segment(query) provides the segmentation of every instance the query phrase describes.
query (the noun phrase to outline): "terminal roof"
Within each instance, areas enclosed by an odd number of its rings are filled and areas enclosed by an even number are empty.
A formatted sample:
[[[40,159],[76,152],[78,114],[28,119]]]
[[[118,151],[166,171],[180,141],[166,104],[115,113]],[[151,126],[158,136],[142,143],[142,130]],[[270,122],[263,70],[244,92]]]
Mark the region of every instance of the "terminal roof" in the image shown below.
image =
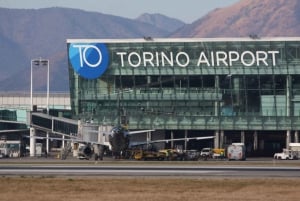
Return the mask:
[[[184,42],[236,42],[267,41],[300,41],[300,37],[259,37],[255,38],[251,37],[237,38],[159,38],[143,37],[145,38],[117,39],[67,39],[67,43],[143,43],[147,42],[151,43],[156,42],[179,42],[177,43]]]

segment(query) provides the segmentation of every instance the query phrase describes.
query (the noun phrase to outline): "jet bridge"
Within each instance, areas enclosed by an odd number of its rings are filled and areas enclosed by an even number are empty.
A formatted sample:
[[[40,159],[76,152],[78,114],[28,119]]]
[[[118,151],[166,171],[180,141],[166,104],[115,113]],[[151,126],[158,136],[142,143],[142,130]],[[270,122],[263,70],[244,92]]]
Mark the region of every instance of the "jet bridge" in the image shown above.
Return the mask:
[[[31,127],[42,130],[46,132],[50,132],[55,134],[68,135],[77,135],[78,129],[78,121],[61,117],[56,117],[42,113],[32,113],[31,118]]]
[[[33,112],[31,113],[30,130],[30,156],[35,156],[35,147],[36,139],[46,139],[46,148],[47,154],[49,151],[49,139],[61,140],[63,149],[62,152],[64,153],[71,150],[71,141],[75,140],[76,141],[94,143],[96,142],[109,147],[110,146],[107,133],[111,131],[112,127],[108,125],[103,126],[103,125],[100,126],[96,124],[90,123],[83,123],[79,120],[74,120],[66,118],[61,117],[57,117],[42,113]],[[36,131],[42,131],[43,135],[47,134],[46,136],[36,135],[39,133]],[[67,141],[67,147],[63,142]]]
[[[40,137],[41,136],[36,136],[36,130],[38,130],[42,131],[46,133],[46,137],[43,136],[44,139],[46,139],[46,151],[49,152],[49,140],[51,137],[51,135],[59,134],[58,135],[62,136],[62,139],[77,136],[78,133],[79,121],[65,118],[61,117],[56,117],[46,114],[33,112],[32,114],[31,112],[30,131],[30,156],[35,156],[35,147],[36,139]],[[64,146],[64,140],[63,142],[63,148]]]

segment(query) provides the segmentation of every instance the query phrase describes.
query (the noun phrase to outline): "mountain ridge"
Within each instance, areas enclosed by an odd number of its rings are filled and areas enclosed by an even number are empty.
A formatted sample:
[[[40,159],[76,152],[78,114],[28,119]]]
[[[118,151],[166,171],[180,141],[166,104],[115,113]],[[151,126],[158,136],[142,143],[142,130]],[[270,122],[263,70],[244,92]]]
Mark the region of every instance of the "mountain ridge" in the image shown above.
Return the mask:
[[[56,77],[61,77],[61,72],[68,76],[67,69],[67,57],[63,58],[62,55],[66,56],[66,39],[71,38],[142,38],[149,35],[153,37],[165,37],[172,32],[137,20],[94,12],[90,12],[77,9],[56,8],[31,9],[10,9],[0,8],[0,39],[6,47],[1,49],[0,64],[1,73],[0,80],[0,91],[13,90],[28,90],[26,86],[30,86],[30,60],[42,57],[50,60],[52,74],[51,75],[51,83],[50,90],[55,91],[68,90],[68,78],[64,78],[63,84],[57,81]],[[38,89],[44,89],[46,84],[37,82],[35,86]],[[17,51],[18,58],[15,56]],[[61,58],[62,60],[56,59]]]
[[[158,13],[151,14],[147,13],[145,13],[136,18],[136,20],[150,24],[158,28],[172,32],[176,31],[176,30],[185,25],[185,24],[183,21],[173,18],[168,17]]]
[[[300,0],[290,0],[288,4],[283,0],[274,1],[272,0],[242,0],[228,7],[220,9],[216,9],[208,13],[207,15],[192,23],[183,27],[175,33],[172,34],[172,37],[183,37],[181,36],[190,37],[247,37],[252,34],[263,37],[271,36],[274,37],[279,37],[298,36],[300,32],[300,16],[298,11],[300,8]]]
[[[62,8],[56,7],[40,9],[12,9],[0,8],[0,40],[2,48],[0,48],[0,91],[4,91],[17,90],[17,91],[28,90],[30,83],[30,60],[41,57],[46,58],[50,60],[50,91],[69,91],[68,79],[66,39],[73,38],[101,39],[140,38],[147,36],[154,38],[195,38],[242,37],[257,36],[257,38],[264,37],[298,37],[300,33],[300,0],[289,0],[289,4],[284,0],[242,0],[230,6],[213,10],[206,15],[202,17],[190,24],[182,24],[182,21],[158,14],[143,14],[135,19],[131,19],[95,12],[90,12],[77,9]],[[45,82],[38,82],[33,86],[38,90],[42,90],[46,88]],[[166,26],[169,22],[172,26]]]

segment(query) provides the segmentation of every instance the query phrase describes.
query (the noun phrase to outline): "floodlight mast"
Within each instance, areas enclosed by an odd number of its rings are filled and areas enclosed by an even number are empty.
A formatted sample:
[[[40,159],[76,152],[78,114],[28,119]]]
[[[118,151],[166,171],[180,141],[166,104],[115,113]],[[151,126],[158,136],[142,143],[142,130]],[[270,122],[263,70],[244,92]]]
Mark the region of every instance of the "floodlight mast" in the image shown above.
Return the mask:
[[[49,69],[49,61],[48,59],[44,59],[41,58],[37,59],[32,59],[31,62],[31,69],[30,92],[30,112],[34,111],[33,110],[33,68],[39,66],[46,66],[47,68],[47,91],[46,106],[47,114],[49,114],[49,86],[50,82]],[[35,130],[32,126],[30,129],[30,155],[31,157],[35,157],[36,153],[35,154],[36,143],[35,134]],[[49,134],[47,131],[47,137],[46,146],[47,154],[49,151]]]

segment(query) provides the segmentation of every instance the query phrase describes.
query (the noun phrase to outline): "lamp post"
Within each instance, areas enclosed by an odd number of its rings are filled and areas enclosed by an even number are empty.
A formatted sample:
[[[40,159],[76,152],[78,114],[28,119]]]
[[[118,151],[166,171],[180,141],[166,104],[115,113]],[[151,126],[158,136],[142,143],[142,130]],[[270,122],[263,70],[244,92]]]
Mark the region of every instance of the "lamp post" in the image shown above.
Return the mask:
[[[30,111],[33,111],[33,68],[35,67],[42,66],[46,66],[47,68],[47,100],[46,106],[47,114],[49,114],[49,60],[40,58],[38,59],[32,59],[31,62],[31,69],[30,92],[30,96],[31,106]],[[36,146],[36,142],[35,135],[36,133],[34,127],[30,128],[30,156],[33,157],[37,154],[35,152]],[[49,134],[47,131],[47,139],[46,146],[47,154],[49,151]]]
[[[31,97],[30,96],[31,104],[31,112],[33,109],[33,67],[40,66],[46,66],[47,68],[47,102],[46,104],[47,114],[49,114],[49,81],[49,60],[40,58],[39,59],[35,59],[31,60],[31,91],[30,93]]]

